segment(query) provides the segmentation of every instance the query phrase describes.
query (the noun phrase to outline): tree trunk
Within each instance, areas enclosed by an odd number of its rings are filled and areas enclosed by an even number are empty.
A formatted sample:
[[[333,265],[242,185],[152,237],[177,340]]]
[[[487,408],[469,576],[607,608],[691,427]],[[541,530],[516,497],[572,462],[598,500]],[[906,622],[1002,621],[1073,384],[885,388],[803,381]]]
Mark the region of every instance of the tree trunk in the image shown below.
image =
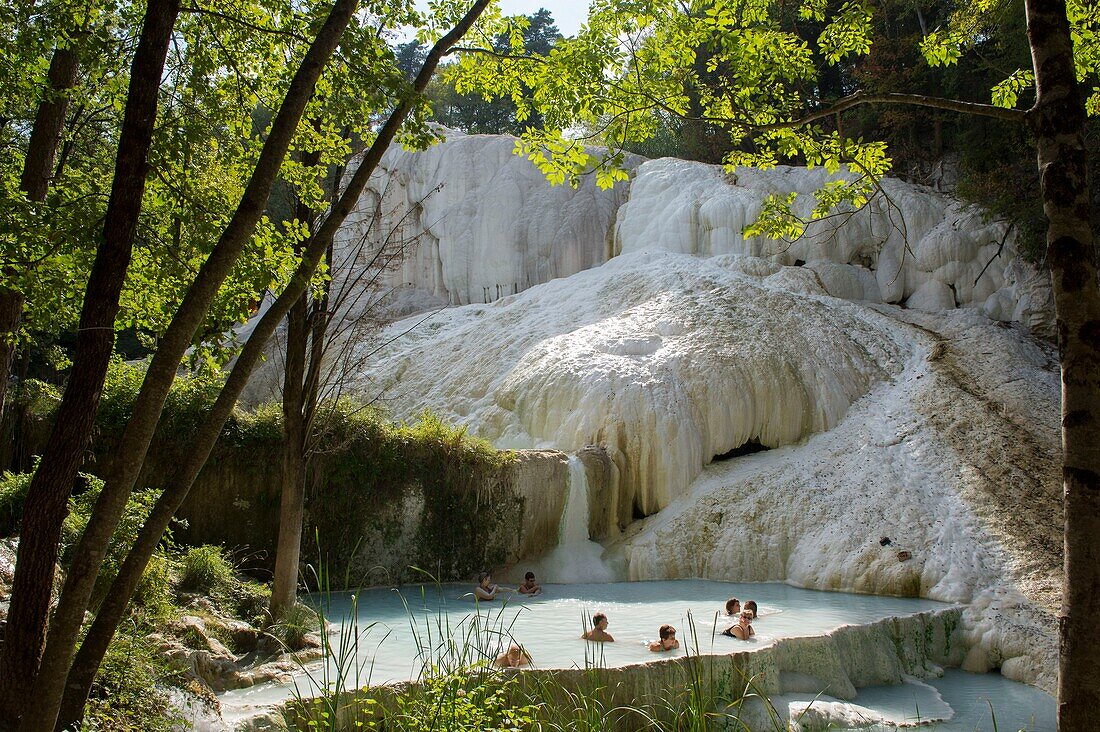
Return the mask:
[[[309,317],[311,306],[308,288],[292,306],[287,316],[286,350],[282,399],[283,423],[283,465],[278,537],[269,610],[272,620],[278,621],[296,601],[301,538],[304,515],[307,434],[306,413],[312,410],[307,400],[316,393],[307,389],[306,380],[307,349],[311,336]],[[299,201],[295,217],[313,232],[315,213]],[[303,155],[303,163],[312,168],[320,163],[320,153],[310,152]]]
[[[304,292],[295,302],[288,314],[286,356],[282,401],[284,423],[283,467],[278,539],[270,605],[270,613],[273,620],[279,620],[285,611],[294,605],[296,597],[305,494],[305,427],[303,415],[305,394],[303,384],[309,330],[307,322],[308,292]]]
[[[1057,319],[1057,334],[1062,374],[1062,410],[1065,571],[1061,614],[1058,725],[1062,732],[1094,729],[1100,704],[1100,560],[1100,302],[1093,237],[1089,217],[1089,198],[1084,138],[1085,114],[1076,79],[1065,0],[1026,0],[1028,31],[1036,77],[1037,101],[1028,118],[1037,143],[1044,209],[1049,222],[1047,241]]]
[[[49,88],[36,113],[21,175],[21,188],[30,200],[39,202],[44,201],[48,192],[54,162],[64,126],[69,97],[67,93],[76,83],[80,59],[73,48],[59,48],[54,51],[47,77]],[[0,285],[0,414],[3,413],[10,374],[15,352],[15,344],[24,302],[23,294],[15,289]],[[13,266],[6,273],[9,277],[17,272]]]
[[[351,213],[371,174],[413,108],[413,101],[404,101],[394,111],[378,133],[348,185],[308,243],[302,261],[285,289],[262,317],[245,345],[207,418],[194,435],[191,450],[157,502],[120,569],[73,662],[65,688],[64,708],[57,722],[58,729],[67,729],[78,721],[93,680],[112,637],[125,615],[126,608],[152,554],[205,462],[274,330],[308,286],[313,274],[339,228]],[[422,93],[443,56],[466,33],[491,1],[478,0],[456,26],[435,44],[414,84],[415,91]]]
[[[159,87],[171,31],[178,5],[176,0],[150,0],[132,65],[130,86],[120,137],[102,241],[91,271],[80,318],[73,367],[42,460],[28,489],[4,645],[0,654],[0,720],[12,725],[26,707],[33,707],[30,685],[35,676],[44,641],[62,521],[67,513],[67,500],[87,445],[114,341],[114,322],[119,306],[119,297],[130,260],[148,165],[147,159],[156,117]]]
[[[38,678],[33,688],[34,708],[27,710],[23,730],[52,730],[62,701],[75,645],[108,545],[138,476],[170,388],[182,358],[207,313],[216,293],[240,256],[264,210],[272,188],[304,110],[322,72],[358,5],[358,0],[337,0],[325,23],[301,63],[270,130],[250,180],[236,211],[181,302],[149,365],[130,418],[105,473],[105,482],[79,543],[56,610]]]

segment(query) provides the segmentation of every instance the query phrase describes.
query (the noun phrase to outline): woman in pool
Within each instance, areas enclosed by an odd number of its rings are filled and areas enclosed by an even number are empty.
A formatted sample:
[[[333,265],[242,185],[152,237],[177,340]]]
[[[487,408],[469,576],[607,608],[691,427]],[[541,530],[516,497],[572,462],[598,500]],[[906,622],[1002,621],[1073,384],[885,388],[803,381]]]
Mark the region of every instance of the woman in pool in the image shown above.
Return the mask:
[[[737,623],[723,630],[722,634],[742,640],[747,640],[756,634],[751,624],[752,620],[752,611],[746,608],[740,613]]]
[[[739,599],[730,597],[725,604],[725,615],[735,617],[740,613],[741,607]]]
[[[676,638],[676,631],[674,627],[665,623],[659,630],[659,639],[649,643],[649,650],[655,652],[661,652],[678,649],[680,644]]]
[[[755,600],[748,600],[744,605],[745,610],[751,611],[753,620],[757,619],[758,615],[758,606]]]
[[[491,574],[488,572],[481,572],[478,578],[478,584],[474,589],[473,593],[475,598],[482,601],[490,601],[495,600],[502,588],[495,584],[491,584]]]
[[[499,654],[494,661],[494,665],[501,668],[518,668],[531,664],[531,658],[519,645],[512,644],[506,652]]]

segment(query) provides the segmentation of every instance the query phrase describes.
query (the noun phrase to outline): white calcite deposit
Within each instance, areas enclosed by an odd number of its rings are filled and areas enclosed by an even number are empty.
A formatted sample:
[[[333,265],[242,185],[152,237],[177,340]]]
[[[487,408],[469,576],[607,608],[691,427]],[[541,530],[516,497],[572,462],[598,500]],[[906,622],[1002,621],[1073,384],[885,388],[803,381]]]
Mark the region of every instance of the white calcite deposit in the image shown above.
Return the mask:
[[[592,176],[584,178],[577,188],[550,185],[532,163],[514,154],[515,138],[504,136],[470,136],[448,131],[448,140],[421,153],[408,153],[395,146],[387,152],[356,208],[337,237],[336,247],[345,249],[365,240],[369,248],[407,244],[408,253],[384,278],[385,286],[398,289],[411,309],[439,303],[452,305],[490,302],[554,278],[565,277],[605,262],[609,255],[611,230],[616,210],[624,199],[628,187],[621,183],[612,190],[599,190]],[[630,156],[626,164],[635,165],[642,159]]]
[[[836,426],[854,401],[900,365],[908,348],[881,325],[888,321],[862,306],[828,297],[811,281],[804,283],[819,294],[807,297],[781,289],[782,280],[751,274],[753,262],[729,255],[704,259],[668,252],[641,252],[614,258],[607,264],[487,305],[442,310],[395,341],[393,335],[409,329],[410,321],[398,322],[361,347],[371,350],[389,342],[373,356],[368,371],[350,377],[360,392],[377,391],[393,414],[403,418],[431,408],[499,445],[577,450],[591,443],[606,447],[619,472],[619,487],[613,512],[624,526],[634,513],[653,514],[684,493],[710,459],[752,441],[775,448]],[[760,261],[766,273],[774,266]]]
[[[815,224],[802,240],[784,245],[740,236],[769,192],[811,192],[827,179],[821,170],[736,171],[667,159],[638,166],[628,190],[550,188],[530,163],[513,155],[511,138],[457,136],[424,154],[390,153],[343,245],[362,237],[370,211],[383,210],[384,230],[405,227],[420,246],[387,283],[408,289],[402,308],[471,303],[397,322],[352,348],[370,356],[365,368],[343,376],[345,388],[382,403],[399,419],[430,409],[502,447],[605,448],[614,466],[608,509],[622,533],[606,542],[605,558],[633,579],[696,577],[745,581],[783,580],[811,588],[912,595],[965,603],[966,667],[1051,686],[1056,664],[1054,609],[1059,585],[1058,373],[1054,353],[1030,334],[1049,328],[1048,287],[1015,253],[1012,236],[974,211],[932,191],[884,180],[885,196],[858,213]],[[748,442],[771,451],[712,462]]]
[[[825,170],[781,166],[767,171],[740,168],[731,173],[716,166],[668,158],[643,162],[638,156],[627,156],[632,181],[601,191],[592,176],[582,178],[579,187],[551,186],[533,164],[514,154],[515,139],[507,136],[469,135],[448,131],[447,141],[420,153],[389,150],[337,240],[338,250],[365,241],[368,248],[404,246],[407,251],[381,279],[401,309],[409,312],[437,305],[487,303],[547,281],[599,265],[617,254],[657,249],[703,256],[739,254],[763,258],[777,265],[805,264],[806,275],[832,296],[850,300],[897,303],[928,311],[978,307],[993,320],[1018,321],[1036,332],[1050,333],[1052,312],[1048,280],[1016,255],[1015,234],[974,208],[930,189],[887,178],[881,181],[881,192],[863,209],[812,222],[803,237],[794,242],[742,237],[742,230],[756,219],[768,194],[799,192],[796,212],[809,220],[815,192],[832,178]]]
[[[938,311],[962,307],[981,308],[991,319],[1020,321],[1032,329],[1049,329],[1049,289],[1044,278],[1016,257],[1014,239],[1003,223],[987,221],[981,211],[926,188],[891,179],[881,180],[881,191],[861,210],[811,222],[803,236],[792,243],[760,237],[745,239],[741,232],[758,217],[767,195],[799,192],[794,212],[809,221],[816,191],[833,178],[822,168],[811,170],[781,166],[767,171],[741,168],[730,174],[715,166],[668,158],[648,162],[639,167],[631,184],[629,200],[619,210],[615,234],[615,254],[657,248],[703,256],[741,254],[767,258],[778,264],[804,263],[830,295],[847,299],[905,304],[916,309]]]

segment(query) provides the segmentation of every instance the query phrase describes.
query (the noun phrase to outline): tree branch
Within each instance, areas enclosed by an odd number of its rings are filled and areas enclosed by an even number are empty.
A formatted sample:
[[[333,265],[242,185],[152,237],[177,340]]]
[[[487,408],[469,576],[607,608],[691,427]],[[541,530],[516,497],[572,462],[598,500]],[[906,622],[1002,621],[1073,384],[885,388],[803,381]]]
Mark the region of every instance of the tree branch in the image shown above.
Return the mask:
[[[917,94],[890,93],[870,94],[860,91],[838,101],[835,105],[794,120],[763,125],[733,122],[749,129],[760,132],[802,126],[864,104],[898,104],[936,108],[966,114],[972,114],[990,117],[1016,122],[1024,122],[1028,111],[1003,108],[988,104],[969,102]]]

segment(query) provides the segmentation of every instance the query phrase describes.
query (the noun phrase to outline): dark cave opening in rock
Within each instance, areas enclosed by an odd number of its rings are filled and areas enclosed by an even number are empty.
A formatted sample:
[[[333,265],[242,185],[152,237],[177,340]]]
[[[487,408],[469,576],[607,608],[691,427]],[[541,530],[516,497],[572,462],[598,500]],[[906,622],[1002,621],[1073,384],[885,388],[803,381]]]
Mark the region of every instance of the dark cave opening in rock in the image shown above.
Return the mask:
[[[758,440],[752,439],[724,453],[716,455],[712,458],[712,462],[727,461],[739,457],[764,451],[771,449],[761,444]]]

